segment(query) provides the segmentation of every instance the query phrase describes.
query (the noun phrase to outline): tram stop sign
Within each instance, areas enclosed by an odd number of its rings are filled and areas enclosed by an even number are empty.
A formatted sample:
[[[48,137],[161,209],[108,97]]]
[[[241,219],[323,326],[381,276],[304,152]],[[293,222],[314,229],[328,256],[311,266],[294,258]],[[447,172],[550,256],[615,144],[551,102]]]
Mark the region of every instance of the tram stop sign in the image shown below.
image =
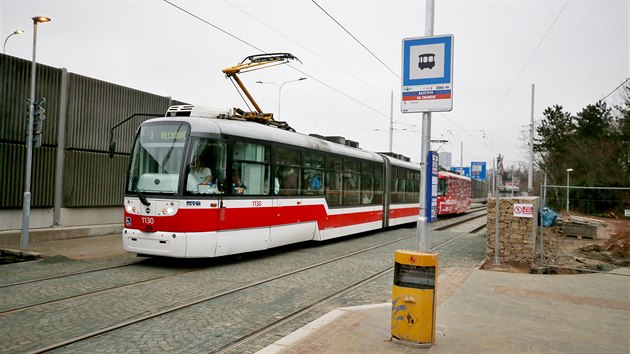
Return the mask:
[[[453,35],[439,35],[441,36],[420,37],[403,39],[402,46],[402,66],[403,70],[402,83],[402,95],[401,112],[406,113],[452,111],[452,95],[453,85],[452,81],[453,67]]]

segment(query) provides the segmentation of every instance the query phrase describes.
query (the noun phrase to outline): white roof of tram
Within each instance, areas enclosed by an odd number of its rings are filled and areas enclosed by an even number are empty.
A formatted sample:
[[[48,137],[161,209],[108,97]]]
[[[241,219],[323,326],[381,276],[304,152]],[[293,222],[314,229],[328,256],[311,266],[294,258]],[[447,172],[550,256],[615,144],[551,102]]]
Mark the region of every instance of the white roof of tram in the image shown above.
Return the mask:
[[[224,109],[219,109],[200,106],[186,106],[190,116],[179,115],[152,119],[146,122],[167,121],[185,121],[191,125],[191,135],[202,134],[222,134],[279,143],[341,155],[382,162],[384,157],[388,159],[392,165],[415,169],[419,169],[419,164],[401,160],[373,152],[336,143],[304,134],[281,129],[276,127],[241,119],[228,118],[230,113]],[[169,112],[173,112],[174,107],[170,107]]]

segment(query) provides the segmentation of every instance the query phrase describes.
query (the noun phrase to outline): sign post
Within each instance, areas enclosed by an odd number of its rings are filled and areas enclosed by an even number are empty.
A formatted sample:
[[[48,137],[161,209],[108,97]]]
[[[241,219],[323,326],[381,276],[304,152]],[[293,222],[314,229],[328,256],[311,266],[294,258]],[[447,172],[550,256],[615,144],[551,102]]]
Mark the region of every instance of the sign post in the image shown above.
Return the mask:
[[[453,35],[447,35],[433,36],[433,25],[434,1],[427,1],[425,37],[408,38],[402,40],[402,67],[401,112],[406,113],[423,113],[422,122],[421,165],[422,171],[420,185],[419,215],[417,225],[417,249],[423,251],[430,251],[428,236],[428,220],[430,220],[431,205],[427,191],[431,183],[431,176],[426,172],[430,170],[430,162],[431,112],[440,112],[452,110],[453,74]]]

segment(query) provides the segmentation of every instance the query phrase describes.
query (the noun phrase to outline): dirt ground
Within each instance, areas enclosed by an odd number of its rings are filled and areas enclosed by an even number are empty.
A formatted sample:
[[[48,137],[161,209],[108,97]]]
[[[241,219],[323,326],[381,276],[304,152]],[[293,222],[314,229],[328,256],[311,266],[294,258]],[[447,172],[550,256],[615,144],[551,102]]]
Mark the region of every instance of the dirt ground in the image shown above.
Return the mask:
[[[571,213],[571,215],[560,213],[559,218],[565,221],[587,222],[597,226],[597,238],[579,237],[564,234],[562,224],[545,229],[544,236],[544,250],[545,258],[543,262],[540,261],[540,249],[538,244],[536,247],[536,256],[533,262],[533,266],[539,266],[545,273],[560,274],[568,274],[581,273],[589,271],[609,271],[616,268],[630,266],[630,219],[613,216],[607,218]],[[493,266],[491,262],[486,262],[481,268],[510,272],[531,272],[533,268],[528,265],[509,265]]]
[[[545,237],[545,254],[549,259],[544,263],[557,266],[557,273],[569,272],[575,272],[575,269],[586,269],[607,271],[615,268],[630,266],[630,219],[617,218],[613,217],[607,218],[573,214],[572,215],[562,214],[562,220],[588,222],[598,225],[596,238],[578,237],[563,234],[561,226],[555,226],[546,230]]]

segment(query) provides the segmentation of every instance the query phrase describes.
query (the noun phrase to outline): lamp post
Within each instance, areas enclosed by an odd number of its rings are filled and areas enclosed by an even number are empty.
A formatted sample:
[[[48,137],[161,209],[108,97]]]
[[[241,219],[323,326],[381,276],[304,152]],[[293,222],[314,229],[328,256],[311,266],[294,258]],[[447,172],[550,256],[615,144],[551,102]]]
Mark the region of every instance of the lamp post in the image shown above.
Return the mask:
[[[569,173],[573,172],[573,169],[571,168],[567,168],[567,215],[569,212]]]
[[[6,44],[9,38],[13,36],[14,35],[19,35],[25,32],[19,28],[18,30],[16,30],[8,36],[6,38],[3,45],[3,54],[5,53],[6,49]]]
[[[32,18],[34,24],[33,41],[33,52],[31,72],[30,98],[26,146],[27,148],[25,175],[23,202],[22,229],[21,245],[22,249],[28,248],[29,238],[29,229],[31,198],[31,191],[30,193],[33,147],[34,108],[35,102],[35,89],[36,67],[36,53],[37,27],[39,23],[43,23],[51,21],[50,18],[43,16],[37,16]]]
[[[270,82],[256,81],[256,83],[263,84],[272,84],[278,86],[278,107],[277,118],[281,117],[280,116],[281,100],[281,95],[282,87],[286,84],[291,82],[295,82],[304,80],[308,79],[305,77],[301,77],[301,78],[293,80],[286,81],[279,84],[275,82]]]

